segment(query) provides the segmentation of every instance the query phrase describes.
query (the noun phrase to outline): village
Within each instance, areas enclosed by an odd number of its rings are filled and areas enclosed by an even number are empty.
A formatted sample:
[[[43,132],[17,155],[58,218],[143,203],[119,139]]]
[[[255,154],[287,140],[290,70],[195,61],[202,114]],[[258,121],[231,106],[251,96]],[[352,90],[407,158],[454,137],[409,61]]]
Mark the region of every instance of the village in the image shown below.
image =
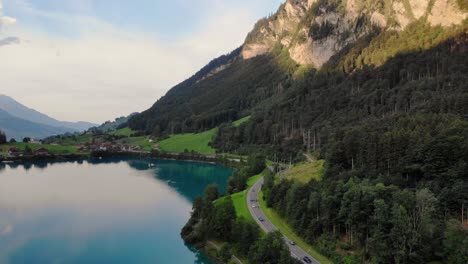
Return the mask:
[[[149,154],[153,151],[159,151],[160,149],[159,145],[155,144],[152,139],[147,139],[144,147],[136,144],[131,144],[123,140],[117,140],[102,138],[104,137],[98,138],[93,137],[88,142],[84,142],[84,144],[71,145],[65,144],[60,144],[56,142],[51,142],[47,140],[24,139],[22,143],[11,142],[2,146],[0,144],[0,160],[11,158],[12,159],[38,157],[77,155],[83,156],[97,153],[118,154],[130,153],[135,154]]]

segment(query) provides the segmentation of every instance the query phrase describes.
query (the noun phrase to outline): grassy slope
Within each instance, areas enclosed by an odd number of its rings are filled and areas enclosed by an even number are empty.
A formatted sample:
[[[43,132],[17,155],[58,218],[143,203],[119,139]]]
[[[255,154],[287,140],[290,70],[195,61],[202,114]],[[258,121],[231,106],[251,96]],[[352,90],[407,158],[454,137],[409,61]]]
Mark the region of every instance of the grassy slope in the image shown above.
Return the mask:
[[[0,154],[7,156],[7,152],[10,147],[15,147],[19,149],[20,151],[24,151],[24,150],[27,145],[34,151],[40,148],[44,148],[48,149],[51,154],[67,154],[71,153],[75,154],[79,153],[74,146],[51,145],[45,144],[37,144],[17,143],[10,143],[8,144],[0,145]]]
[[[248,122],[250,120],[251,116],[247,116],[243,118],[233,122],[232,124],[234,127],[238,127],[244,123]]]
[[[86,135],[81,135],[73,137],[68,137],[57,139],[55,139],[51,140],[51,143],[54,143],[59,144],[63,146],[74,146],[83,145],[86,143],[90,142],[92,138],[92,135],[88,134],[84,134]]]
[[[322,255],[295,233],[292,227],[288,225],[286,221],[281,218],[272,208],[267,208],[266,203],[263,198],[259,200],[259,202],[261,208],[270,221],[279,229],[281,233],[285,235],[292,240],[299,246],[320,262],[323,264],[333,263],[328,259]],[[260,191],[260,197],[263,197],[263,193],[264,192]]]
[[[121,139],[118,141],[117,142],[122,144],[134,146],[138,146],[142,148],[142,149],[146,151],[150,151],[152,150],[155,143],[148,142],[150,138],[147,136],[142,136],[140,137],[132,137]]]
[[[208,145],[212,140],[212,139],[216,134],[219,129],[215,128],[208,131],[202,133],[194,134],[183,134],[173,135],[167,139],[166,139],[157,143],[163,151],[180,153],[186,150],[191,151],[195,151],[199,153],[207,155],[216,153],[215,149]]]
[[[254,220],[247,206],[247,193],[250,188],[259,178],[263,176],[263,172],[262,174],[256,175],[250,178],[247,183],[248,187],[247,190],[237,193],[231,195],[231,197],[233,201],[236,212],[237,217],[243,217],[249,221],[254,221]],[[225,199],[225,197],[216,201],[216,204],[222,203]]]
[[[312,179],[319,180],[322,178],[325,168],[324,169],[325,161],[323,160],[317,160],[319,161],[299,163],[295,165],[285,173],[286,178],[289,179],[293,179],[298,181],[302,183],[307,183]]]
[[[109,133],[110,135],[121,136],[127,136],[127,137],[131,136],[134,132],[133,130],[127,127],[128,128],[124,128],[117,130],[113,131]]]

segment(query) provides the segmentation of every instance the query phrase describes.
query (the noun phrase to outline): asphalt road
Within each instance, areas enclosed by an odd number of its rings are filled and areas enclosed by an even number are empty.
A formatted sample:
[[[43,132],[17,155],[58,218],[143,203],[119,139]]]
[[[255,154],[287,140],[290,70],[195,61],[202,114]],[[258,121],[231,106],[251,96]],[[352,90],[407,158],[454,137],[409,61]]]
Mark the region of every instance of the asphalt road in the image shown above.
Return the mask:
[[[265,178],[261,177],[250,189],[247,195],[247,204],[250,212],[253,217],[260,227],[266,232],[270,232],[278,230],[278,228],[272,224],[272,222],[268,219],[259,206],[258,200],[260,199],[258,192],[263,184]],[[290,251],[292,256],[298,259],[304,263],[308,263],[304,261],[304,257],[308,257],[311,261],[310,263],[316,264],[320,264],[320,262],[316,260],[297,245],[291,245],[290,242],[291,240],[284,236],[284,240]]]

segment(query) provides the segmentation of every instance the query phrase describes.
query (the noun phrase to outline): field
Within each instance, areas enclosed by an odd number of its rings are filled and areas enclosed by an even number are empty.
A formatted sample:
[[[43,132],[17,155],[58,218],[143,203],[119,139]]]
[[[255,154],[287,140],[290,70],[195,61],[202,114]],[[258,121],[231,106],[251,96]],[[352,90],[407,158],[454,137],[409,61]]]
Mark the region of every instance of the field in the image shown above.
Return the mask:
[[[157,143],[161,150],[169,152],[181,153],[185,151],[194,151],[206,155],[214,154],[217,152],[209,144],[217,133],[218,129],[216,128],[202,133],[192,134],[194,133],[186,134],[181,134],[173,135],[168,138]]]
[[[74,146],[83,145],[86,143],[90,142],[93,136],[94,135],[89,134],[85,134],[85,135],[74,136],[59,138],[54,138],[47,142],[48,143],[52,144],[53,143],[58,144],[64,146]]]
[[[79,153],[74,146],[51,145],[45,144],[39,144],[17,143],[10,143],[8,144],[0,145],[0,154],[6,156],[9,148],[14,147],[18,148],[20,151],[24,151],[26,147],[27,146],[28,146],[34,151],[40,148],[45,148],[52,154],[77,154]]]
[[[318,161],[300,163],[295,165],[284,174],[287,179],[292,179],[303,183],[307,183],[311,180],[314,179],[318,181],[321,179],[325,170],[324,166],[326,162],[323,160],[316,160]]]
[[[235,121],[232,123],[234,127],[238,127],[244,123],[248,122],[250,120],[251,116],[246,116],[248,117],[245,117],[236,121]]]
[[[323,264],[331,264],[332,262],[325,257],[319,253],[311,246],[295,233],[292,227],[287,224],[285,220],[284,220],[271,208],[267,208],[266,203],[263,199],[259,199],[259,204],[261,208],[270,221],[278,228],[281,233],[285,235],[292,240],[299,246],[316,259]],[[260,197],[263,197],[263,193],[264,192],[260,191]]]
[[[254,221],[254,220],[247,206],[247,195],[246,197],[248,190],[262,175],[263,177],[263,173],[258,175],[257,175],[250,178],[247,183],[248,187],[245,191],[237,193],[231,195],[231,197],[233,201],[236,212],[237,217],[243,217],[247,220],[250,221]],[[227,197],[224,197],[216,201],[216,204],[222,203],[226,198]]]
[[[121,128],[123,129],[116,130],[109,133],[111,135],[119,136],[123,136],[130,137],[133,133],[134,135],[134,131],[129,128]]]
[[[147,136],[143,136],[139,137],[130,137],[118,140],[117,142],[121,144],[134,146],[138,146],[142,148],[142,149],[146,151],[150,151],[152,150],[155,143],[149,142],[150,138]]]

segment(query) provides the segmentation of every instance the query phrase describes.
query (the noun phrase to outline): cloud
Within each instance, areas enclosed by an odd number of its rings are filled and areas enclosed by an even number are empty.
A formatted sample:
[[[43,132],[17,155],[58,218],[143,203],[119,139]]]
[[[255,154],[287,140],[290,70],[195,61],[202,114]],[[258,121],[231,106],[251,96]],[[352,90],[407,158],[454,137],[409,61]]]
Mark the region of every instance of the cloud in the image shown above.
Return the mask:
[[[13,25],[16,23],[16,19],[11,17],[5,16],[1,16],[0,19],[0,28],[4,26],[8,26]]]
[[[0,39],[0,46],[3,46],[13,44],[18,44],[20,43],[20,39],[17,37],[5,37],[7,38]]]
[[[16,23],[16,19],[11,17],[5,16],[3,14],[3,2],[4,1],[0,0],[0,31],[4,26],[8,26],[13,25]]]
[[[73,121],[83,120],[95,122],[101,122],[134,112],[145,110],[173,86],[191,75],[215,57],[227,53],[241,45],[246,35],[257,19],[257,15],[246,7],[235,7],[216,0],[205,0],[216,4],[207,6],[210,10],[199,25],[188,33],[169,41],[155,32],[150,32],[137,28],[117,26],[96,17],[38,10],[23,0],[17,0],[18,5],[26,14],[39,20],[45,20],[55,25],[64,25],[77,33],[70,37],[20,25],[14,26],[13,35],[21,38],[21,42],[17,39],[10,38],[4,43],[17,43],[17,45],[0,45],[1,92],[17,99],[29,106],[59,119]]]

